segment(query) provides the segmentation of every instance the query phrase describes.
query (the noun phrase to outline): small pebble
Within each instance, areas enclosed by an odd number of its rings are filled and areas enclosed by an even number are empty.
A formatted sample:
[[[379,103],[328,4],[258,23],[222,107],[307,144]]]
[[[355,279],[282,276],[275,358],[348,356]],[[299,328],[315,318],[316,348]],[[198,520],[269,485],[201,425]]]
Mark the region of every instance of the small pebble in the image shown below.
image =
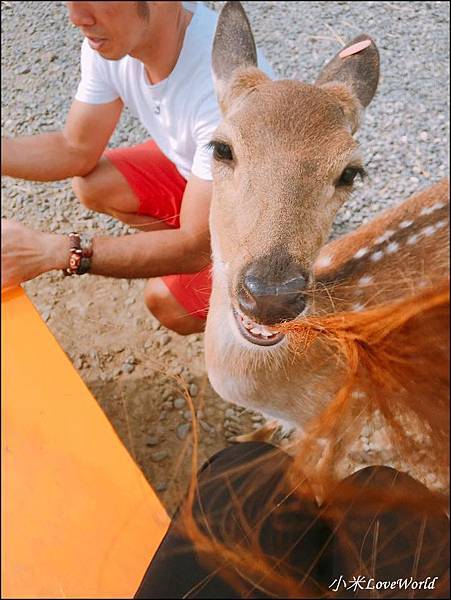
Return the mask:
[[[164,450],[151,454],[151,460],[154,462],[160,462],[164,460],[168,457],[168,452]]]
[[[242,425],[238,422],[227,419],[225,420],[224,421],[224,427],[227,428],[236,428],[241,426]]]
[[[182,414],[185,419],[189,421],[193,420],[192,419],[192,414],[190,410],[184,410]]]
[[[224,425],[224,429],[233,433],[236,433],[240,431],[241,430],[240,425],[229,422],[225,422]]]
[[[189,393],[192,398],[196,397],[198,394],[198,386],[195,384],[191,384],[189,387]]]
[[[146,440],[146,445],[149,446],[155,446],[159,444],[160,442],[161,441],[159,437],[155,436],[148,436]]]
[[[165,334],[162,335],[159,340],[161,346],[163,346],[167,344],[171,341],[171,337],[170,335],[165,333]]]
[[[176,432],[177,437],[181,440],[185,440],[191,427],[191,423],[183,423],[177,427]]]
[[[234,414],[225,419],[225,422],[229,423],[233,423],[232,422],[237,424],[240,425],[241,423],[240,419]]]
[[[201,419],[199,419],[198,422],[202,429],[208,433],[211,431],[212,427],[211,425]]]
[[[125,362],[122,367],[122,371],[128,374],[132,373],[135,369],[135,367],[133,364],[126,362]]]
[[[183,409],[185,406],[186,402],[185,398],[179,397],[180,398],[176,398],[173,403],[175,408],[178,409]]]
[[[56,61],[57,56],[55,53],[51,52],[47,52],[43,54],[41,58],[46,61],[51,62],[53,62],[55,59]]]

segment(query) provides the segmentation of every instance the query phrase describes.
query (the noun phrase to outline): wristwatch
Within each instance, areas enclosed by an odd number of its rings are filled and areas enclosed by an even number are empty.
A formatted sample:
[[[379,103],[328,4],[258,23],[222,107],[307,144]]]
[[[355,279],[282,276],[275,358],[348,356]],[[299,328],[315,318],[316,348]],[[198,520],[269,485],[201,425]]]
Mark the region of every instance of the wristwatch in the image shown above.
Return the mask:
[[[66,275],[81,275],[89,272],[91,265],[91,259],[93,252],[93,238],[92,234],[79,234],[76,232],[69,233],[70,247],[69,266],[62,271]]]

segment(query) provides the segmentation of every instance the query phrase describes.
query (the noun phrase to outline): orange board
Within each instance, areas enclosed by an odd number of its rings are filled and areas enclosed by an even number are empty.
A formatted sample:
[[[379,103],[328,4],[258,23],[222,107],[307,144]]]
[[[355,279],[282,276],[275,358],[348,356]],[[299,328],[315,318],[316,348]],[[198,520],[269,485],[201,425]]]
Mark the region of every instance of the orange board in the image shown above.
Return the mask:
[[[111,425],[63,351],[21,288],[2,293],[2,598],[132,598],[147,566],[169,525],[169,518],[154,492],[118,438]]]

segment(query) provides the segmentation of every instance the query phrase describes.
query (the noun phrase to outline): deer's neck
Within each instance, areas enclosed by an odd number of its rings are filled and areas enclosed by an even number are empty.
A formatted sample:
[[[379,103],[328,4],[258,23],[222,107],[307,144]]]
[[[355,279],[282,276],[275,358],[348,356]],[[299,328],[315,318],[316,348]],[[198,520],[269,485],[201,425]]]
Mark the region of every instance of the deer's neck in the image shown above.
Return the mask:
[[[358,311],[408,296],[425,287],[432,285],[448,271],[449,220],[448,181],[443,181],[427,190],[415,195],[399,206],[388,210],[355,231],[326,245],[321,251],[315,264],[316,283],[313,290],[314,312],[320,314],[342,311]]]

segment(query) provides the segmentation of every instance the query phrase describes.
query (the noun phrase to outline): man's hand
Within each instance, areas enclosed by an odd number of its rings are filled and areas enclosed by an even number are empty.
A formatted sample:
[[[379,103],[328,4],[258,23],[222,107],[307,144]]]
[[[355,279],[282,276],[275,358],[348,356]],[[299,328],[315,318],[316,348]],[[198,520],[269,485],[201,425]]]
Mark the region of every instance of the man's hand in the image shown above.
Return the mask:
[[[199,271],[210,263],[210,243],[208,223],[212,183],[192,176],[186,187],[180,215],[180,228],[134,234],[125,236],[95,237],[93,243],[93,254],[90,273],[97,275],[124,278],[141,278],[158,277],[175,273],[193,273]],[[49,234],[33,230],[17,222],[9,220],[2,220],[2,287],[17,285],[48,271],[67,268],[69,260],[70,241],[67,235]]]
[[[69,242],[67,236],[53,235],[33,230],[17,222],[7,219],[2,219],[2,252],[1,261],[2,273],[1,280],[2,288],[13,286],[34,278],[43,273],[54,269],[63,268],[67,265],[69,254]]]

